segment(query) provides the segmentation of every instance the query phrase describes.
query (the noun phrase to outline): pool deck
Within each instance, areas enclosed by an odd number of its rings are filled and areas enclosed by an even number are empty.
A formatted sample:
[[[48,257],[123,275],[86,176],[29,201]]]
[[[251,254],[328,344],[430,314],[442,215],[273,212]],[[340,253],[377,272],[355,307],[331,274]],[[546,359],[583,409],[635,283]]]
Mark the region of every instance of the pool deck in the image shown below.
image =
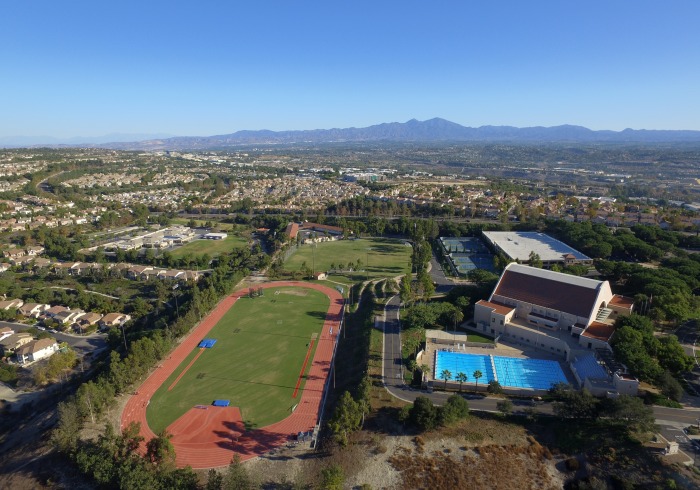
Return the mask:
[[[526,359],[540,359],[557,361],[566,377],[568,382],[574,386],[578,385],[567,363],[563,361],[562,357],[558,355],[549,354],[545,351],[528,346],[512,344],[506,345],[500,342],[494,347],[489,344],[484,344],[484,347],[465,346],[464,348],[457,348],[451,345],[444,344],[445,340],[454,339],[454,343],[461,344],[466,343],[467,333],[473,333],[458,330],[456,334],[440,331],[436,338],[444,343],[437,343],[432,341],[432,339],[426,334],[426,348],[417,363],[418,365],[427,364],[430,368],[430,378],[436,381],[443,382],[435,376],[439,375],[435,371],[435,352],[444,349],[451,349],[455,352],[468,354],[497,356]]]

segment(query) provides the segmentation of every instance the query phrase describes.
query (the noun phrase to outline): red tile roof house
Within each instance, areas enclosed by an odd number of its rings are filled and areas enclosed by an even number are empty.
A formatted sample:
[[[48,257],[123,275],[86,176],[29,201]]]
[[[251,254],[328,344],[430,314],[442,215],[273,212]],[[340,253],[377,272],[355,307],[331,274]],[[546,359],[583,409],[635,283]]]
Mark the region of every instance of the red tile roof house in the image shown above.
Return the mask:
[[[561,357],[571,362],[578,356],[593,354],[598,349],[611,352],[610,340],[614,334],[613,323],[617,315],[629,315],[633,309],[632,299],[613,294],[608,281],[600,281],[512,263],[506,267],[488,301],[481,300],[476,303],[474,315],[475,330],[494,336],[498,341],[536,348]]]
[[[26,364],[50,357],[59,350],[59,346],[55,338],[45,338],[43,339],[35,340],[19,348],[15,353],[18,363],[22,364]]]

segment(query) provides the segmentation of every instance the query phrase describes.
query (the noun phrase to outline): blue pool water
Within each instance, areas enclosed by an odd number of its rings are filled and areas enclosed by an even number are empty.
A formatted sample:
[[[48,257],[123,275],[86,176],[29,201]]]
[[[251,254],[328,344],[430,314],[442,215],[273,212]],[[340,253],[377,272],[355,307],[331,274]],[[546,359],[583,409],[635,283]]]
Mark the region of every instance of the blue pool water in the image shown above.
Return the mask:
[[[454,352],[438,351],[436,360],[435,379],[443,379],[441,374],[446,368],[452,375],[454,381],[457,373],[464,372],[468,377],[468,382],[474,382],[473,373],[477,370],[481,371],[483,375],[479,380],[479,384],[485,384],[494,379],[503,386],[547,390],[555,383],[562,382],[567,383],[567,380],[558,362],[549,360],[512,358],[495,356],[478,355]]]

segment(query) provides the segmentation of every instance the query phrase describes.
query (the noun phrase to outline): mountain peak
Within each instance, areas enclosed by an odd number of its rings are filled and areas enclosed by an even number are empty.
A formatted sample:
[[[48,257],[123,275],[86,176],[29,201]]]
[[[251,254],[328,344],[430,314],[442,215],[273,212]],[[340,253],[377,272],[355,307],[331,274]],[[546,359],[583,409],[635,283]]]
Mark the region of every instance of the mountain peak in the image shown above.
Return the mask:
[[[494,126],[468,127],[436,117],[425,121],[411,119],[404,123],[395,122],[379,124],[362,128],[342,128],[295,131],[244,130],[229,134],[205,137],[187,137],[161,138],[135,142],[77,145],[72,146],[95,146],[118,149],[145,150],[192,150],[266,144],[317,144],[337,142],[375,142],[379,141],[396,142],[478,142],[543,143],[559,142],[574,143],[624,142],[628,143],[687,142],[700,143],[700,131],[642,130],[627,129],[618,132],[606,130],[596,131],[580,126],[567,124],[553,127],[532,127]]]

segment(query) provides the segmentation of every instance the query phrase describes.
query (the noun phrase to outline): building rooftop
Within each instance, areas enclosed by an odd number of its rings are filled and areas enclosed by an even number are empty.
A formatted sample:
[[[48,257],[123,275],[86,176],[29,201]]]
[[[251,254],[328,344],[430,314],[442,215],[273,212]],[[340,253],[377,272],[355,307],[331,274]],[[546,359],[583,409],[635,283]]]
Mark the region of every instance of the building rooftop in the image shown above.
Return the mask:
[[[608,342],[612,336],[615,330],[615,326],[611,325],[594,321],[588,327],[581,335],[585,337],[591,338],[603,341]]]
[[[634,305],[634,300],[628,297],[615,294],[608,304],[619,306],[619,307],[630,308]]]
[[[587,318],[591,315],[602,282],[594,280],[532,267],[511,263],[505,269],[490,299],[496,295],[554,310],[568,313]]]
[[[491,308],[497,313],[505,315],[511,312],[514,308],[497,302],[493,302],[482,300],[478,300],[477,304]]]
[[[588,256],[545,234],[537,232],[517,232],[513,231],[505,232],[494,232],[484,231],[483,234],[487,240],[499,248],[513,260],[528,261],[531,252],[537,253],[542,261],[563,261],[565,255],[570,255],[577,260],[591,260]]]

